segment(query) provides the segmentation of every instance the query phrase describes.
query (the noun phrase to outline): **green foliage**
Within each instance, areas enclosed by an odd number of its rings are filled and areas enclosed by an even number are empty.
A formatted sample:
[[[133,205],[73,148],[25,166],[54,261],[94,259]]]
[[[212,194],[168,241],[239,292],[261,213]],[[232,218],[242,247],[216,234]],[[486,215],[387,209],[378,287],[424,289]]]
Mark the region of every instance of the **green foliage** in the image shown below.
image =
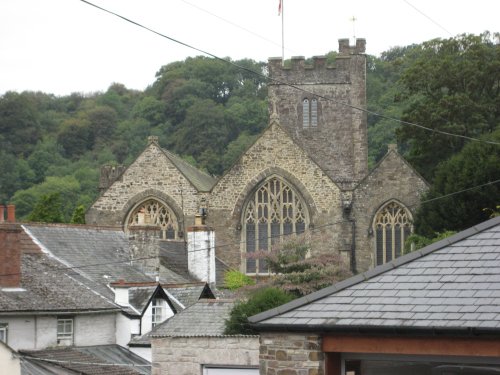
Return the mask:
[[[410,102],[410,106],[405,109],[402,120],[423,125],[429,128],[470,137],[479,137],[492,132],[500,122],[500,91],[497,86],[500,79],[500,55],[498,46],[495,42],[495,36],[486,32],[478,36],[465,34],[454,38],[432,40],[421,45],[418,57],[404,72],[400,82],[404,86],[406,97]],[[467,142],[465,139],[434,133],[412,126],[403,126],[398,131],[398,139],[409,147],[408,159],[426,179],[432,182],[436,170],[440,164],[461,150]]]
[[[251,278],[241,272],[234,270],[230,270],[225,273],[224,278],[224,284],[227,289],[231,290],[235,290],[248,285],[254,285],[255,281]]]
[[[415,234],[410,235],[406,240],[404,246],[404,251],[403,249],[404,255],[411,252],[417,250],[446,238],[456,233],[456,231],[445,231],[441,233],[438,232],[433,234],[433,237],[429,238],[421,235]]]
[[[85,206],[83,205],[78,205],[73,212],[70,222],[70,223],[75,224],[85,224]]]
[[[268,279],[261,284],[279,288],[298,296],[302,296],[324,288],[353,275],[347,265],[338,253],[333,253],[330,247],[322,234],[313,235],[304,235],[290,236],[274,246],[270,251],[262,251],[249,254],[249,257],[257,258],[265,262],[271,273]]]
[[[472,226],[489,218],[489,213],[484,209],[493,209],[499,204],[500,190],[500,184],[489,184],[490,182],[500,180],[500,149],[498,145],[475,142],[470,142],[461,151],[437,167],[434,182],[424,199],[432,201],[421,206],[415,218],[416,233],[426,236],[430,236],[435,232],[442,232],[446,230],[460,231]],[[500,128],[482,139],[500,142]],[[468,188],[484,185],[473,190]],[[453,193],[463,191],[457,195]]]
[[[61,209],[62,209],[62,204],[61,197],[60,193],[52,193],[50,194],[42,195],[36,204],[33,210],[28,217],[28,220],[33,222],[54,223],[61,223],[64,221]]]
[[[230,335],[242,334],[245,335],[254,335],[259,333],[252,328],[251,328],[247,318],[264,311],[268,310],[286,303],[294,299],[292,295],[276,288],[267,288],[256,292],[245,301],[238,303],[233,309],[230,314],[230,318],[226,322],[225,334]]]

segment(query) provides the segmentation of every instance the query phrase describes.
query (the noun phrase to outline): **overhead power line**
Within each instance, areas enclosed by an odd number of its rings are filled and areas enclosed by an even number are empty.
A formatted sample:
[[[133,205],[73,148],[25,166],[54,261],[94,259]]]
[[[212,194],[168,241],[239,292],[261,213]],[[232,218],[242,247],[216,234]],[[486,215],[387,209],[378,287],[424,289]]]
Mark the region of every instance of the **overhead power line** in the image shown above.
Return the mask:
[[[232,61],[220,57],[202,49],[195,47],[159,32],[130,19],[121,15],[92,3],[86,0],[79,0],[84,3],[105,12],[115,16],[138,27],[142,28],[166,39],[184,46],[226,63],[275,83],[287,86],[300,91],[346,107],[367,113],[369,114],[405,125],[417,127],[424,130],[438,134],[460,138],[478,142],[496,145],[500,145],[500,142],[490,141],[458,134],[452,133],[430,128],[416,123],[405,121],[392,117],[388,116],[363,108],[339,101],[320,95],[297,86],[265,75],[261,73],[237,64]]]
[[[56,272],[83,269],[97,266],[112,265],[137,262],[139,261],[153,259],[157,256],[150,256],[148,257],[143,257],[132,259],[108,262],[103,263],[103,262],[81,265],[53,268],[52,270]],[[500,179],[492,181],[464,189],[437,197],[426,200],[424,200],[417,204],[408,206],[413,207],[423,204],[434,202],[438,200],[443,199],[462,193],[473,190],[479,189],[486,186],[494,185],[500,183]],[[315,232],[331,226],[350,223],[349,219],[328,223],[310,228],[306,228],[304,232]],[[239,246],[245,242],[243,241],[237,241],[233,242],[230,242],[215,246],[216,249],[232,246]],[[289,234],[279,234],[277,235],[272,235],[267,237],[267,241],[274,238],[285,237]],[[4,277],[21,275],[21,271],[17,273],[0,274],[0,277]],[[198,248],[200,249],[192,250],[192,252],[205,251],[209,248]]]
[[[412,4],[408,1],[407,0],[403,0],[403,1],[419,13],[429,20],[434,24],[440,28],[451,36],[452,36],[452,33],[445,28],[440,24],[434,20],[426,14]]]

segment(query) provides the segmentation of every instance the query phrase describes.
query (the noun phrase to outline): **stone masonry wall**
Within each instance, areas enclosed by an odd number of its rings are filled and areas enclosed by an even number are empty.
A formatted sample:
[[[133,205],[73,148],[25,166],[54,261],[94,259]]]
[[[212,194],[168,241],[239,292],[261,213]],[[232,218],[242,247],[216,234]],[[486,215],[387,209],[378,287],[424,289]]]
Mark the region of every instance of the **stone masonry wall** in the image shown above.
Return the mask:
[[[333,66],[326,66],[326,57],[314,57],[312,65],[306,65],[304,57],[292,57],[291,67],[283,67],[281,59],[274,58],[269,60],[269,76],[274,79],[269,85],[270,113],[276,108],[280,123],[289,134],[323,169],[334,181],[348,185],[361,180],[367,174],[367,124],[366,113],[357,108],[366,108],[366,68],[365,43],[364,39],[358,39],[355,47],[349,47],[349,40],[339,40],[339,53]],[[318,126],[313,128],[302,129],[303,109],[302,104],[304,99],[316,99],[318,104]]]
[[[392,148],[376,167],[360,184],[356,189],[354,193],[353,215],[356,220],[356,257],[357,271],[362,272],[375,266],[375,239],[371,229],[375,215],[381,206],[393,200],[405,206],[414,214],[418,206],[422,196],[429,189],[426,181]]]
[[[209,201],[207,223],[216,230],[216,252],[217,256],[232,266],[239,267],[241,260],[240,244],[241,240],[242,211],[247,198],[266,178],[276,175],[282,178],[294,188],[304,199],[310,214],[310,223],[316,227],[328,222],[341,220],[340,190],[322,170],[291,139],[280,126],[273,122],[257,141],[241,158],[218,182],[214,187]]]
[[[261,333],[260,342],[260,375],[325,375],[324,359],[324,355],[321,349],[321,337],[315,334],[277,333]]]
[[[223,365],[246,366],[259,366],[259,341],[258,337],[242,336],[232,336],[230,337],[178,337],[152,338],[152,375],[190,375],[201,374],[202,365]]]
[[[168,158],[158,145],[153,141],[144,151],[125,171],[96,201],[85,215],[87,224],[112,225],[122,225],[129,212],[135,205],[152,196],[165,200],[169,207],[173,209],[179,221],[184,221],[183,212],[192,222],[197,211],[199,195],[197,191]],[[186,225],[193,225],[189,221]]]

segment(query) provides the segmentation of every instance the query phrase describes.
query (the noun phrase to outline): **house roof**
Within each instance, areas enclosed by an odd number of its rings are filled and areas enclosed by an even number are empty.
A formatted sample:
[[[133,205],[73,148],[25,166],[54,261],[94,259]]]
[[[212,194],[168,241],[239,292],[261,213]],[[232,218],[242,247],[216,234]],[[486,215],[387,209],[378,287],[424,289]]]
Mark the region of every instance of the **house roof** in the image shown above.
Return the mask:
[[[21,283],[19,288],[6,288],[0,289],[0,310],[2,314],[28,311],[33,312],[93,312],[119,311],[119,307],[109,300],[104,298],[87,287],[82,285],[78,274],[45,254],[24,254],[22,258]]]
[[[138,282],[155,281],[152,277],[146,275],[126,261],[131,258],[129,244],[123,230],[98,227],[62,225],[43,225],[29,224],[22,227],[42,249],[46,253],[53,256],[62,263],[70,267],[75,267],[75,273],[80,281],[91,288],[109,299],[114,300],[114,294],[107,284],[122,279],[128,282]]]
[[[224,336],[225,322],[229,317],[230,312],[235,304],[234,300],[225,300],[203,299],[192,305],[156,327],[150,334],[150,337],[211,337]]]
[[[103,345],[101,346],[75,347],[67,347],[55,348],[37,351],[30,351],[20,350],[19,353],[23,356],[22,367],[22,371],[23,375],[47,375],[61,372],[51,372],[51,367],[57,366],[58,370],[62,369],[68,370],[67,374],[110,375],[149,375],[151,372],[151,363],[128,350],[118,345]]]
[[[353,330],[357,329],[398,330],[446,330],[463,332],[500,331],[500,217],[496,217],[455,235],[368,271],[274,309],[256,315],[248,319],[259,329],[320,330]]]

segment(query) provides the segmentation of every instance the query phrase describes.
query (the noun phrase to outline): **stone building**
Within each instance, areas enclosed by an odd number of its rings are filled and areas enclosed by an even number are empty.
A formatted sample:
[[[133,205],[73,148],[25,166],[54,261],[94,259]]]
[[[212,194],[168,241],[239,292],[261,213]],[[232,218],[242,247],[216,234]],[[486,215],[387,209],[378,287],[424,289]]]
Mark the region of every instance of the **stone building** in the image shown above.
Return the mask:
[[[310,67],[302,56],[292,58],[290,67],[283,67],[281,59],[269,59],[269,126],[222,177],[216,179],[196,169],[178,157],[160,147],[155,137],[151,137],[145,150],[128,168],[104,169],[100,183],[101,195],[85,215],[87,224],[120,225],[133,238],[144,244],[154,238],[167,253],[172,248],[186,247],[187,232],[192,233],[196,215],[201,215],[215,237],[215,256],[219,274],[221,266],[235,268],[251,275],[268,273],[265,263],[246,255],[259,250],[268,250],[280,239],[289,234],[316,234],[323,236],[321,249],[312,249],[312,253],[326,250],[340,252],[355,272],[363,271],[402,255],[403,240],[412,232],[412,215],[428,185],[398,153],[395,147],[390,147],[387,154],[372,171],[368,171],[367,156],[366,76],[365,39],[357,39],[355,46],[350,46],[348,39],[341,39],[334,66],[329,66],[325,57],[315,57]],[[138,252],[150,247],[139,245]],[[204,256],[199,256],[196,261],[203,262]]]

